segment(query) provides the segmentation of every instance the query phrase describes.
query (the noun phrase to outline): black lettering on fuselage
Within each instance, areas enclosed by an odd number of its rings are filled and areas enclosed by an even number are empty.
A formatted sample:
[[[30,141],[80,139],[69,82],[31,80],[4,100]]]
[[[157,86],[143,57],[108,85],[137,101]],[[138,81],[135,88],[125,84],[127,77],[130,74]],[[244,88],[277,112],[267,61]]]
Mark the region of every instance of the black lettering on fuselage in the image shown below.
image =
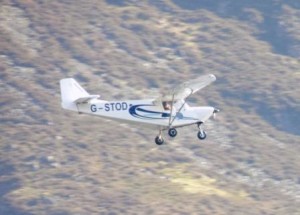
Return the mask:
[[[96,112],[97,111],[97,107],[94,103],[93,106],[92,104],[90,108],[92,112]]]
[[[123,108],[122,107],[121,103],[116,103],[115,105],[115,109],[118,111],[119,111]]]
[[[128,104],[126,102],[122,102],[122,110],[127,110],[128,108]]]
[[[114,104],[116,103],[110,103],[111,109],[113,112],[114,110]]]
[[[107,103],[104,105],[105,109],[105,111],[118,111],[127,110],[128,108],[128,104],[125,102],[115,102],[117,103],[111,102],[113,103]]]
[[[105,111],[110,111],[109,103],[108,105],[106,102],[105,107]]]

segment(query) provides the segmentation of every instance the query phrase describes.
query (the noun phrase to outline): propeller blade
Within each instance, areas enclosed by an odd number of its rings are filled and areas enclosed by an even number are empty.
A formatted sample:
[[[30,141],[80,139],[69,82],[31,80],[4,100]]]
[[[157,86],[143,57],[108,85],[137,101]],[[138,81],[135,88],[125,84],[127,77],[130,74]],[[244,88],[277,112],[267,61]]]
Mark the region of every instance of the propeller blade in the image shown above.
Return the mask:
[[[216,119],[216,114],[221,111],[218,109],[214,109],[213,114],[213,119]]]

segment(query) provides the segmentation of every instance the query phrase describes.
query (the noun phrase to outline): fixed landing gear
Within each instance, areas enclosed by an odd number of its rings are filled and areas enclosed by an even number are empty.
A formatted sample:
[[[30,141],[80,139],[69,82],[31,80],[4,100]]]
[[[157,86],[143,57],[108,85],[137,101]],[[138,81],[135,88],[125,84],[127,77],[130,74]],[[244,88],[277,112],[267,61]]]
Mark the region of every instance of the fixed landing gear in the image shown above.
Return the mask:
[[[160,145],[164,144],[164,140],[162,136],[162,130],[159,130],[159,133],[157,137],[156,135],[155,142],[157,145]]]
[[[155,139],[155,143],[158,145],[160,145],[164,144],[164,140],[161,136],[157,136]]]
[[[199,131],[197,135],[197,136],[200,140],[204,140],[206,137],[207,136],[205,131]]]
[[[170,128],[168,131],[169,136],[172,137],[176,137],[177,135],[177,130],[174,128]]]
[[[204,123],[198,123],[197,126],[198,124],[199,131],[197,135],[197,136],[200,140],[204,140],[207,136],[206,133],[202,128],[202,124]],[[177,130],[174,128],[172,128],[168,130],[168,133],[170,137],[176,137],[177,135]]]
[[[207,136],[205,131],[204,131],[202,127],[203,127],[203,122],[198,122],[196,124],[199,130],[197,134],[198,139],[202,140],[206,139]],[[163,145],[165,142],[164,138],[162,136],[162,132],[163,130],[167,130],[167,128],[160,128],[159,133],[155,138],[155,143],[158,145]],[[177,132],[176,128],[169,128],[168,131],[168,135],[173,138],[177,136],[178,132]]]
[[[161,145],[164,144],[165,141],[164,140],[162,136],[162,130],[159,130],[159,132],[158,136],[155,137],[155,142],[157,145]],[[174,128],[170,128],[168,131],[168,135],[171,137],[176,137],[177,135],[177,130]]]
[[[202,124],[204,123],[200,122],[198,124],[197,122],[198,129],[199,127],[199,131],[197,135],[197,136],[200,140],[204,140],[207,136],[205,131],[202,129]]]

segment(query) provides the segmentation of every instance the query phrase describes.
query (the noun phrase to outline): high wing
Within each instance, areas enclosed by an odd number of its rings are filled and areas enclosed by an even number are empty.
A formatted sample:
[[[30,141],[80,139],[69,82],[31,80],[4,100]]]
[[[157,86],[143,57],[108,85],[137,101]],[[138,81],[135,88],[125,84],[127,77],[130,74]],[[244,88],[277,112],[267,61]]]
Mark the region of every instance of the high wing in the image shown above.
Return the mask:
[[[163,94],[162,96],[155,100],[155,104],[156,103],[164,101],[173,101],[184,100],[190,96],[203,88],[207,86],[216,80],[216,79],[215,75],[211,74],[207,75],[204,75],[196,79],[185,82],[172,90],[168,92]]]
[[[186,98],[187,98],[201,89],[205,87],[216,80],[216,77],[212,74],[208,74],[210,75],[204,75],[196,79],[185,82],[167,93],[162,95],[160,98],[156,99],[153,103],[157,105],[161,104],[163,106],[164,110],[170,110],[170,113],[168,127],[170,129],[177,115],[182,109],[184,106],[186,102]],[[176,101],[184,101],[179,103],[181,104],[181,105],[175,109],[173,107]]]

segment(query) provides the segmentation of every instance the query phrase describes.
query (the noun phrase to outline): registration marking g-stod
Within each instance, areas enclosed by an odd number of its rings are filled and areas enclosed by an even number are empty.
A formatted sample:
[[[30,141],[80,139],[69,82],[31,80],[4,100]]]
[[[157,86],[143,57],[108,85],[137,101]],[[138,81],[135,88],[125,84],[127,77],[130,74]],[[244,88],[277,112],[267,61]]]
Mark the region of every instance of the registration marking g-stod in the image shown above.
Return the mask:
[[[109,103],[105,103],[103,108],[102,107],[96,108],[98,107],[94,104],[93,104],[90,106],[91,112],[96,112],[99,110],[97,109],[102,110],[104,107],[104,109],[106,112],[113,111],[123,111],[128,110],[129,105],[125,102],[113,102]]]

